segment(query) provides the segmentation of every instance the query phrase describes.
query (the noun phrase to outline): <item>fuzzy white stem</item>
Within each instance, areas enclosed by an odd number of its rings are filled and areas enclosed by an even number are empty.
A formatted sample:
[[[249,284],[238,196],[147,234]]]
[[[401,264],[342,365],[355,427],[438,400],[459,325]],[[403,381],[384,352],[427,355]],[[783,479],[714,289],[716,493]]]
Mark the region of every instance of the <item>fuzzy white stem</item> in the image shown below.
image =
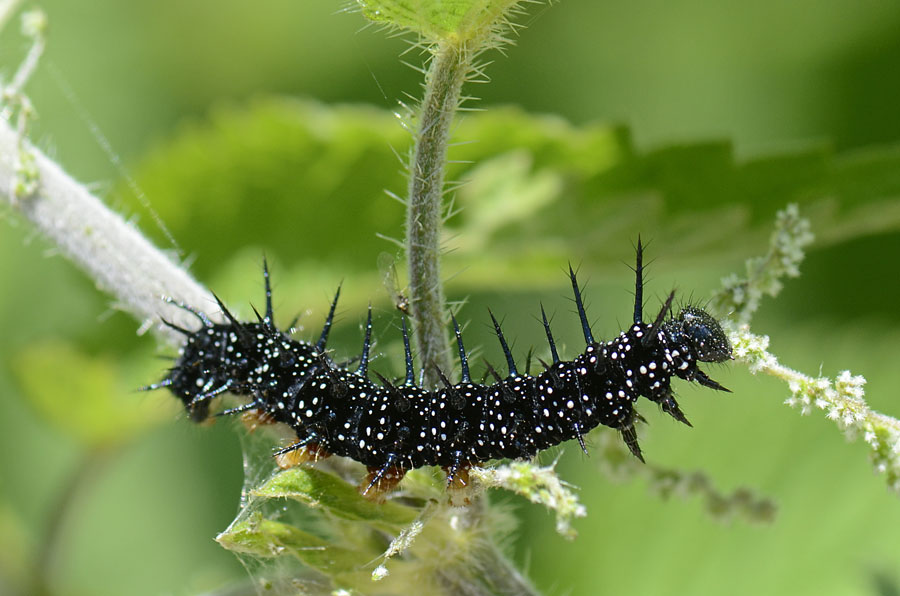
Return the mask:
[[[117,307],[154,326],[162,337],[174,344],[182,342],[184,336],[162,324],[159,318],[163,317],[177,325],[190,329],[197,327],[197,321],[191,314],[163,301],[162,296],[169,296],[219,319],[219,311],[210,292],[194,280],[181,266],[170,259],[119,214],[115,213],[50,159],[25,140],[20,147],[33,157],[39,184],[34,195],[18,199],[14,191],[20,179],[15,166],[21,160],[19,136],[6,120],[0,120],[0,195],[26,218],[66,256],[84,270],[95,281],[99,288],[115,296]]]

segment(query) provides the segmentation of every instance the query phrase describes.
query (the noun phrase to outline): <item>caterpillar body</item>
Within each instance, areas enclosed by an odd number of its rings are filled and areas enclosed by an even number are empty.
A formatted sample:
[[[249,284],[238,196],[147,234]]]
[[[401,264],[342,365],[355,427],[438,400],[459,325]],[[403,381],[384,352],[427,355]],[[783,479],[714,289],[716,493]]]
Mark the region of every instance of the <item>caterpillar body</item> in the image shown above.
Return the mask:
[[[216,323],[188,306],[202,324],[197,331],[177,328],[187,337],[174,366],[165,378],[146,389],[168,387],[183,403],[191,418],[199,422],[210,416],[210,402],[226,391],[249,399],[247,403],[221,412],[217,415],[244,413],[290,426],[297,440],[275,453],[282,468],[329,455],[346,456],[367,466],[369,473],[361,488],[366,495],[377,499],[394,487],[409,469],[437,465],[446,469],[448,485],[466,485],[468,467],[494,459],[531,457],[542,450],[575,438],[585,450],[583,435],[600,424],[619,430],[632,454],[643,461],[634,425],[638,417],[633,404],[643,395],[680,422],[690,425],[672,393],[671,383],[673,376],[721,391],[729,391],[697,367],[699,362],[722,362],[731,358],[731,345],[717,320],[700,308],[688,305],[669,317],[674,296],[671,292],[653,322],[644,321],[642,246],[637,244],[633,325],[604,344],[593,339],[575,272],[568,270],[586,345],[585,351],[571,360],[561,360],[543,307],[542,319],[553,360],[536,376],[519,372],[497,319],[489,314],[507,361],[508,375],[491,384],[473,383],[458,323],[452,318],[460,361],[460,381],[453,383],[438,369],[443,386],[431,389],[417,385],[406,320],[402,324],[406,369],[405,379],[395,383],[378,374],[378,384],[368,377],[372,323],[370,306],[359,365],[351,370],[335,362],[325,349],[341,289],[336,293],[319,339],[314,343],[294,339],[274,325],[268,268],[264,265],[266,310],[255,322],[240,322],[218,301],[228,323]]]

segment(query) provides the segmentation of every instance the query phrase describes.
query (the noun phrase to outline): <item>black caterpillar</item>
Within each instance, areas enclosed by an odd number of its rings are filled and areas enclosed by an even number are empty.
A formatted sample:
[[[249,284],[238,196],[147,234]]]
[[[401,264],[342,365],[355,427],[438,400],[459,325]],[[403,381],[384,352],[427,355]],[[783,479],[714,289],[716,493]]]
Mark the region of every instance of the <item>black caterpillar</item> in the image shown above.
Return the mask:
[[[348,457],[369,467],[369,477],[363,493],[389,491],[408,470],[424,466],[443,466],[449,483],[466,484],[468,466],[494,459],[531,457],[539,451],[576,438],[584,450],[583,434],[601,424],[618,429],[632,454],[643,461],[634,426],[639,416],[632,405],[642,395],[679,421],[691,426],[675,399],[670,384],[673,375],[721,391],[729,391],[698,368],[698,362],[722,362],[731,358],[731,347],[717,320],[700,308],[688,306],[666,321],[675,293],[670,294],[652,324],[644,322],[642,246],[638,240],[633,325],[608,342],[599,344],[591,334],[575,272],[568,269],[587,348],[570,362],[560,359],[543,306],[542,318],[553,361],[536,377],[519,372],[496,318],[490,315],[509,367],[509,375],[490,385],[473,383],[457,320],[453,319],[461,367],[461,380],[454,384],[439,370],[443,388],[429,390],[416,385],[406,319],[402,326],[406,366],[405,380],[395,384],[379,374],[380,386],[367,378],[372,327],[370,306],[362,352],[355,371],[339,366],[325,351],[340,291],[335,296],[319,339],[314,344],[296,340],[274,326],[268,267],[264,265],[266,309],[256,322],[239,322],[217,298],[228,324],[217,323],[185,305],[203,324],[197,332],[176,327],[187,339],[174,366],[163,380],[146,389],[168,387],[183,403],[193,421],[208,419],[211,400],[226,392],[250,398],[246,404],[220,412],[219,416],[251,411],[264,421],[288,424],[296,434],[297,441],[275,453],[284,467],[331,454]]]

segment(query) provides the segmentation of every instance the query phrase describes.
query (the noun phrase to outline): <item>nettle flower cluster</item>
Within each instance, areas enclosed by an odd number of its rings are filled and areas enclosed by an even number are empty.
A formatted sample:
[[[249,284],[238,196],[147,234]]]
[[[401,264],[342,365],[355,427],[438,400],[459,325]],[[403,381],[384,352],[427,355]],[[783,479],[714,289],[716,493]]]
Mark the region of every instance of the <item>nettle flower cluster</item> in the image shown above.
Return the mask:
[[[864,400],[866,379],[847,370],[840,372],[836,378],[812,377],[782,365],[769,350],[769,337],[751,333],[749,323],[763,295],[775,296],[782,288],[780,277],[796,277],[799,273],[799,265],[804,257],[804,248],[814,240],[808,220],[800,216],[797,204],[791,204],[777,214],[776,227],[770,239],[770,249],[765,256],[748,260],[746,265],[747,275],[744,279],[733,275],[723,279],[723,288],[712,301],[713,311],[727,317],[723,322],[732,343],[735,359],[748,365],[752,373],[765,373],[786,381],[791,394],[785,401],[787,405],[800,409],[802,415],[809,415],[814,408],[825,412],[828,419],[833,420],[850,440],[861,435],[871,449],[871,457],[877,472],[885,474],[890,488],[900,494],[900,421],[872,410]]]

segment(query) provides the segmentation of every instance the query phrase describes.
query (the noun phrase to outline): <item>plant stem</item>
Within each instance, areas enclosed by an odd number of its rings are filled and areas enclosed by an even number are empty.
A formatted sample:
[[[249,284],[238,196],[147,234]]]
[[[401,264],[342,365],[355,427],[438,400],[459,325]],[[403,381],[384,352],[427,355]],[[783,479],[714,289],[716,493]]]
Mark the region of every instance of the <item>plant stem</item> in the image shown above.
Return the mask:
[[[436,572],[437,578],[447,593],[459,596],[540,596],[530,583],[499,550],[496,545],[488,544],[472,553],[472,559],[478,563],[465,569],[450,567]]]
[[[411,304],[423,369],[425,387],[437,387],[440,381],[438,370],[445,372],[450,369],[449,346],[446,330],[445,300],[440,270],[440,239],[443,220],[443,190],[450,128],[460,101],[461,89],[471,69],[471,53],[465,44],[443,41],[436,47],[426,77],[425,91],[410,169],[406,234]],[[488,544],[479,550],[477,569],[447,566],[436,573],[438,581],[451,593],[478,596],[490,594],[536,594],[532,586],[493,544]],[[485,500],[482,495],[469,509],[470,514],[462,516],[466,523],[483,523]],[[471,515],[477,509],[479,514]]]
[[[490,533],[491,521],[495,514],[486,495],[481,494],[468,506],[460,510],[457,520],[463,532],[472,527],[479,527],[486,540],[465,542],[465,554],[462,558],[463,563],[446,564],[455,557],[451,556],[434,570],[436,578],[448,594],[470,596],[494,596],[498,595],[539,596],[539,593],[530,582],[500,550],[496,543],[497,535]]]
[[[160,335],[175,346],[185,339],[181,334],[161,324],[161,318],[188,329],[196,327],[196,319],[189,313],[163,301],[161,296],[170,296],[208,314],[211,318],[220,319],[220,314],[212,295],[200,285],[178,264],[169,259],[131,224],[110,209],[66,173],[54,162],[19,136],[6,119],[0,119],[0,201],[4,198],[25,217],[67,257],[81,267],[102,289],[115,296],[117,306],[157,329]],[[15,191],[20,179],[16,166],[23,152],[27,153],[36,170],[37,189],[32,195],[22,198],[17,197]]]
[[[426,77],[426,89],[410,169],[406,231],[411,304],[426,387],[436,387],[440,381],[437,369],[447,371],[450,367],[448,335],[446,331],[445,301],[440,271],[440,239],[442,223],[442,204],[446,159],[450,127],[460,99],[461,88],[470,69],[470,55],[465,45],[443,42],[436,47]]]

